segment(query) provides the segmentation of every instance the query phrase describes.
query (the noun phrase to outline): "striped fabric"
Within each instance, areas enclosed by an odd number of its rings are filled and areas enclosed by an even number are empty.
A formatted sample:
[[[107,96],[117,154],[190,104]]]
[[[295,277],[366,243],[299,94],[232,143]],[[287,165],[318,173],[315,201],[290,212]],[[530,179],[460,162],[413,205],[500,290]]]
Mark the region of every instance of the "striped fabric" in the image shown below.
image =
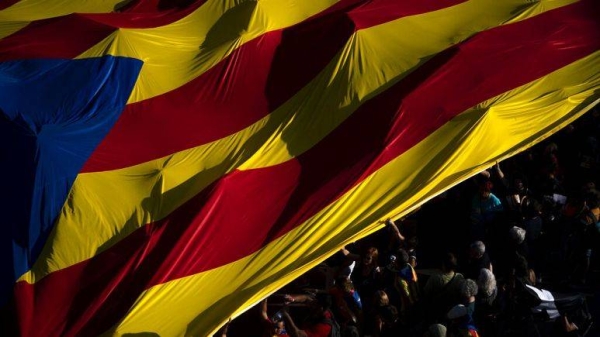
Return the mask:
[[[301,0],[139,0],[125,1],[10,0],[0,3],[0,169],[5,185],[2,202],[4,233],[0,241],[2,268],[0,295],[3,319],[11,324],[10,336],[118,336],[135,333],[152,333],[162,336],[209,336],[226,322],[311,268],[345,244],[380,229],[382,219],[401,216],[476,173],[545,139],[589,110],[600,99],[600,3],[595,0]]]

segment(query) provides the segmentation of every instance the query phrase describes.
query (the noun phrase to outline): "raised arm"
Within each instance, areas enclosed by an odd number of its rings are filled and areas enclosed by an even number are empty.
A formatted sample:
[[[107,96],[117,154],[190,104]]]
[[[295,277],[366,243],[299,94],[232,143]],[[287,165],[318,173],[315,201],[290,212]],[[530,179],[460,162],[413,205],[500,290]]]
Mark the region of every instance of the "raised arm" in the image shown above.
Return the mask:
[[[287,309],[283,309],[285,310],[282,310],[282,316],[284,320],[286,326],[286,330],[290,337],[307,337],[307,336],[306,332],[298,328],[297,326],[288,312]]]
[[[399,229],[395,223],[392,219],[388,218],[385,222],[386,226],[394,238],[398,240],[400,242],[404,242],[406,238],[402,235]]]

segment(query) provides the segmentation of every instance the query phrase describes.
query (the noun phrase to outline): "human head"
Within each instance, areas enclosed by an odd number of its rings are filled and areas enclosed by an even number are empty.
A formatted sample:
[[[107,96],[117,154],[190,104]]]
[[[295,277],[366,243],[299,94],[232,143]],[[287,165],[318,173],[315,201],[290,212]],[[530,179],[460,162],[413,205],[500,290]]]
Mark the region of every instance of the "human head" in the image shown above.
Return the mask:
[[[474,280],[470,279],[465,279],[461,286],[461,295],[466,298],[468,298],[476,296],[478,292],[478,288],[477,284]]]
[[[485,244],[481,241],[474,241],[470,246],[470,254],[472,258],[478,259],[482,257],[484,255],[485,251]]]
[[[399,249],[396,255],[397,255],[398,261],[398,265],[400,265],[402,267],[406,265],[409,261],[409,255],[406,250],[402,249]]]
[[[378,252],[377,248],[373,247],[369,247],[365,252],[362,257],[362,263],[365,265],[370,265],[372,264],[377,265],[378,259]]]
[[[447,335],[447,329],[444,325],[440,324],[434,324],[430,325],[426,333],[425,332],[425,337],[446,337]]]
[[[519,172],[518,172],[514,174],[513,179],[513,186],[516,190],[521,191],[523,191],[527,186],[527,179],[524,175]]]
[[[495,276],[490,270],[486,268],[481,268],[479,276],[477,282],[480,290],[487,296],[491,296],[494,292],[497,286]]]
[[[454,254],[452,253],[446,253],[442,261],[442,270],[446,272],[455,271],[457,268],[457,260]]]
[[[350,293],[355,290],[354,285],[350,279],[343,275],[336,277],[335,285],[347,293]]]
[[[459,321],[463,318],[468,315],[468,312],[466,307],[462,304],[458,304],[451,309],[450,310],[447,314],[448,319],[449,319],[453,321]]]
[[[521,244],[525,240],[526,234],[526,230],[522,228],[517,226],[514,226],[510,229],[509,234],[511,238],[515,244]]]
[[[384,322],[388,324],[392,324],[396,322],[398,320],[399,316],[398,309],[393,305],[387,305],[380,308],[380,312],[381,318]]]
[[[273,331],[272,331],[274,335],[278,335],[282,334],[285,330],[285,324],[283,320],[279,320],[281,321],[274,322],[273,327]]]
[[[479,193],[482,198],[488,198],[491,194],[493,186],[493,184],[490,180],[486,180],[482,182],[481,182],[479,186]]]
[[[373,300],[376,307],[382,307],[390,304],[389,298],[386,292],[382,290],[377,290],[375,293]]]

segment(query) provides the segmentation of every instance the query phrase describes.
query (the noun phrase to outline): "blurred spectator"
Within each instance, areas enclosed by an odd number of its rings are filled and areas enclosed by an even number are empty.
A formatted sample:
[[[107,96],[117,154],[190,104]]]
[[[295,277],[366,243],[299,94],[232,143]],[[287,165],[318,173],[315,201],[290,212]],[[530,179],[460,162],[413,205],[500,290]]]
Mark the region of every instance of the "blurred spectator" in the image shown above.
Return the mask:
[[[354,256],[354,260],[358,260],[357,264],[350,277],[351,277],[352,282],[357,289],[364,303],[368,305],[379,286],[379,282],[381,277],[381,270],[378,264],[378,249],[375,247],[369,247],[361,256],[349,255],[350,256]]]
[[[479,337],[478,331],[475,325],[475,323],[471,315],[468,314],[468,310],[463,304],[458,304],[448,311],[447,316],[449,322],[447,335],[450,337]]]
[[[265,325],[263,336],[268,337],[288,337],[288,335],[285,328],[285,324],[283,320],[283,312],[281,311],[276,312],[272,317],[269,317],[267,310],[267,299],[264,299],[261,303],[260,308],[260,312],[264,327]]]
[[[465,270],[465,277],[473,279],[477,279],[482,268],[486,268],[493,271],[492,263],[490,258],[486,251],[486,245],[481,241],[475,241],[470,245],[469,254],[469,258],[467,266]]]
[[[354,287],[352,281],[341,275],[336,281],[334,286],[328,291],[332,296],[334,302],[333,311],[343,331],[349,326],[361,326],[363,320],[362,317],[362,302],[358,291]]]
[[[447,335],[447,327],[441,324],[433,324],[428,327],[428,328],[423,337],[446,337]]]
[[[298,296],[290,295],[288,298],[295,302],[308,302],[310,309],[308,316],[304,321],[301,329],[296,324],[293,318],[290,316],[286,306],[282,311],[282,315],[284,319],[287,331],[290,337],[328,337],[334,328],[335,329],[340,330],[339,325],[336,321],[331,310],[332,304],[332,299],[330,294],[318,293],[314,299],[314,300],[307,296]]]
[[[477,305],[482,311],[489,312],[493,310],[494,305],[498,292],[498,290],[495,276],[491,270],[484,268],[480,269],[480,274],[477,280],[477,284],[479,290],[477,294]]]
[[[392,305],[387,305],[379,308],[375,317],[375,329],[372,336],[379,337],[388,337],[399,336],[400,332],[399,318],[399,314],[397,308]]]
[[[441,273],[430,276],[423,290],[423,294],[426,301],[424,305],[428,307],[424,309],[431,315],[430,319],[434,321],[440,322],[451,307],[460,302],[460,291],[464,278],[462,274],[456,272],[457,266],[457,260],[453,253],[448,253],[443,257],[441,268]]]
[[[495,224],[496,216],[503,211],[503,206],[499,198],[492,193],[493,183],[489,180],[481,180],[478,185],[478,193],[472,198],[470,220],[471,218],[471,240],[485,240],[487,231]]]
[[[478,292],[478,285],[474,280],[470,279],[465,279],[462,283],[460,291],[463,303],[467,309],[467,313],[471,316],[473,316],[475,311],[476,300],[476,296]]]

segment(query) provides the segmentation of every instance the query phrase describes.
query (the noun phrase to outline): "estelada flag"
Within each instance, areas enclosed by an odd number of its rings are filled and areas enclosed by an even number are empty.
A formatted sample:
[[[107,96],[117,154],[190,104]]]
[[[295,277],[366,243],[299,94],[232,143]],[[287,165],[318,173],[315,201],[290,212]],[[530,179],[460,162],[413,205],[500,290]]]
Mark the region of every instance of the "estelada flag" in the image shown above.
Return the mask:
[[[584,114],[599,100],[599,1],[395,0],[270,0],[122,1],[10,0],[0,4],[0,169],[3,179],[0,299],[10,334],[25,336],[86,336],[149,333],[165,336],[209,336],[226,322],[319,263],[343,245],[378,230],[382,219],[403,216],[437,195],[491,165],[536,144]]]

